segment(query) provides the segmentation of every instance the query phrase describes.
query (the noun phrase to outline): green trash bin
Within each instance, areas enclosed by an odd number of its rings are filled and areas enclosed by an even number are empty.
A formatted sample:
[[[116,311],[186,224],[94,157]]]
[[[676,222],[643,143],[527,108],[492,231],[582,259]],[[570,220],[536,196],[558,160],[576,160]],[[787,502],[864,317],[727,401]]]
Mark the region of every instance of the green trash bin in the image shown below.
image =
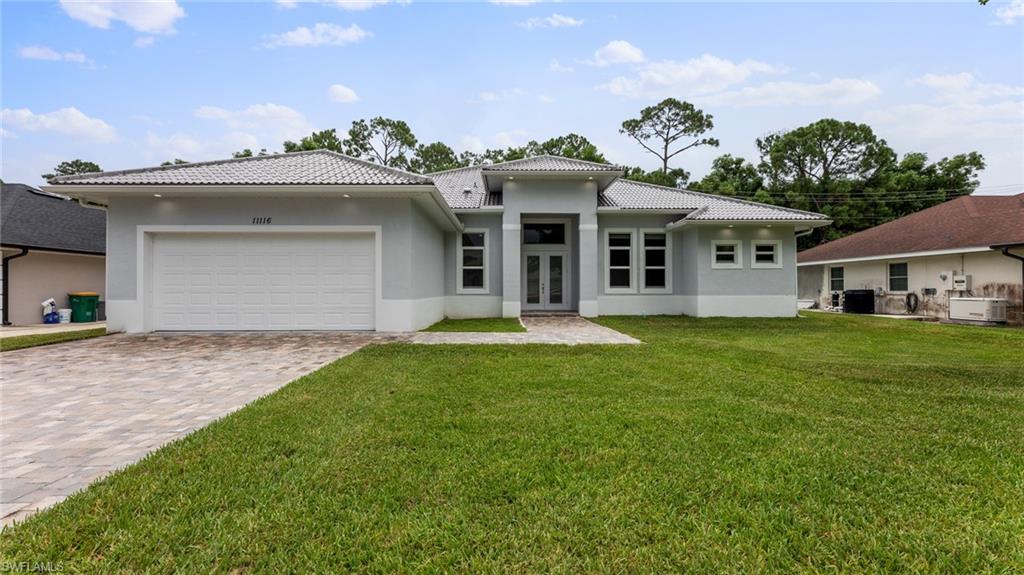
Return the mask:
[[[93,322],[97,321],[97,309],[99,298],[99,294],[92,292],[73,292],[68,294],[69,304],[72,311],[71,316],[71,322],[76,323]]]

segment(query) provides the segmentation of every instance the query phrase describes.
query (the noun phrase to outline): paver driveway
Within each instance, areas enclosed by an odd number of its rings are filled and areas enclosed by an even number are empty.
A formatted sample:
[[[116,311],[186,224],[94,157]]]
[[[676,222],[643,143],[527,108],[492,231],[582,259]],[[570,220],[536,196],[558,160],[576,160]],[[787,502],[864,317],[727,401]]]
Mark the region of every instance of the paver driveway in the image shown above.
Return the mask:
[[[2,385],[0,408],[0,520],[5,525],[57,502],[101,476],[133,462],[162,445],[184,435],[321,366],[373,342],[391,341],[395,336],[367,333],[287,333],[279,334],[227,334],[115,335],[85,341],[6,352],[0,358]]]

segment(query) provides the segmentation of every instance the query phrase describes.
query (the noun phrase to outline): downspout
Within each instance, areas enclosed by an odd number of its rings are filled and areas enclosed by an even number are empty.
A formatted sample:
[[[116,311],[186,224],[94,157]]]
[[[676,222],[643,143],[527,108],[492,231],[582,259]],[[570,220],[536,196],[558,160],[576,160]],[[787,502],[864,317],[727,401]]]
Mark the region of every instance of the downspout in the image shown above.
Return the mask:
[[[1021,297],[1022,298],[1021,305],[1021,321],[1024,325],[1024,257],[1010,252],[1011,246],[1005,246],[1000,248],[999,248],[1002,255],[1018,260],[1022,262],[1021,273],[1022,288]],[[6,269],[5,271],[5,282],[6,280]],[[5,290],[5,298],[6,296],[6,288]],[[5,306],[5,314],[6,312],[6,304]]]
[[[9,316],[9,261],[15,259],[22,257],[28,254],[28,248],[21,247],[19,253],[2,258],[2,283],[3,295],[2,300],[3,306],[2,321],[3,325],[11,325],[8,320]]]

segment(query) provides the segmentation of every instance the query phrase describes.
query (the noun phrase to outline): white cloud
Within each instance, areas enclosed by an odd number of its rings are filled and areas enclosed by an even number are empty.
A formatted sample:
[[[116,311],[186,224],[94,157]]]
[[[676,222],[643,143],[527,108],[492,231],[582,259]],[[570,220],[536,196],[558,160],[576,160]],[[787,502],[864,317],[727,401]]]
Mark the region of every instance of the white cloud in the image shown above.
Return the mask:
[[[1019,18],[1024,17],[1024,0],[1014,0],[1010,4],[1002,6],[996,10],[996,16],[1001,23],[1006,24],[1012,24]]]
[[[835,78],[828,82],[822,83],[782,82],[769,82],[756,86],[718,93],[702,98],[702,101],[723,105],[729,105],[741,107],[799,105],[841,105],[861,103],[875,98],[882,93],[880,88],[871,81],[859,79]]]
[[[511,88],[498,91],[481,91],[474,100],[470,100],[470,103],[487,103],[501,101],[506,101],[518,98],[528,94],[525,90],[518,88]]]
[[[342,103],[350,103],[358,101],[359,97],[353,89],[341,84],[333,84],[328,89],[329,96],[332,101]]]
[[[549,96],[541,94],[537,96],[538,101],[542,103],[553,103],[554,99]]]
[[[340,46],[359,42],[373,35],[355,24],[345,27],[334,24],[324,23],[317,23],[312,28],[301,26],[285,33],[269,35],[263,46],[270,48],[285,46]]]
[[[526,29],[545,28],[579,27],[583,25],[585,21],[555,13],[550,16],[544,17],[533,17],[519,24]]]
[[[116,130],[104,121],[100,119],[90,117],[73,107],[68,107],[44,114],[35,114],[28,108],[16,109],[3,109],[2,114],[2,122],[5,127],[34,132],[41,131],[50,131],[100,142],[110,142],[116,139]]]
[[[121,21],[136,31],[151,34],[173,34],[175,21],[185,16],[185,10],[174,0],[155,0],[144,2],[129,2],[113,0],[60,0],[61,7],[71,18],[85,22],[91,26],[105,29],[109,28],[112,22]]]
[[[516,130],[502,131],[495,134],[494,138],[494,142],[497,147],[501,148],[517,146],[525,142],[528,133],[525,130],[517,129]]]
[[[636,75],[632,77],[617,77],[598,87],[616,95],[643,98],[657,98],[682,95],[686,97],[708,94],[721,91],[742,83],[754,74],[779,72],[777,68],[765,63],[753,60],[747,60],[737,63],[708,54],[682,62],[670,60],[652,62],[639,67]]]
[[[1024,96],[1024,86],[1013,86],[1002,84],[984,84],[977,81],[972,74],[965,72],[957,74],[927,74],[911,80],[910,84],[924,86],[935,91],[939,99],[950,102],[972,102],[995,98],[1008,98]]]
[[[990,104],[968,103],[933,104],[918,104],[900,105],[866,113],[868,121],[919,139],[940,141],[952,138],[963,138],[972,140],[1011,137],[1019,140],[1020,134],[1024,132],[1024,101],[1012,101],[1008,100]]]
[[[570,73],[574,71],[573,67],[562,65],[558,59],[552,59],[549,64],[548,70],[552,72],[563,73]]]
[[[151,36],[143,36],[135,39],[133,45],[138,48],[146,48],[152,46],[155,42],[155,38]]]
[[[614,40],[595,51],[593,58],[589,63],[596,66],[603,67],[615,64],[630,63],[635,64],[645,62],[645,57],[643,51],[639,48],[626,41],[620,40]]]
[[[390,3],[390,0],[302,0],[302,2],[312,4],[321,4],[330,5],[343,10],[352,11],[360,11],[369,9],[373,7]],[[277,0],[277,5],[282,8],[289,9],[297,7],[301,0]],[[398,4],[408,4],[409,0],[398,0]]]
[[[266,146],[265,141],[261,146],[261,140],[254,134],[243,132],[229,132],[218,138],[200,138],[184,132],[177,132],[164,136],[151,131],[147,133],[145,142],[148,149],[145,155],[154,163],[178,159],[194,162],[228,158],[232,153],[246,148],[256,150]]]
[[[59,52],[49,47],[40,45],[22,47],[18,53],[21,58],[28,59],[54,61],[64,61],[80,63],[86,63],[89,61],[85,54],[78,52]]]
[[[465,135],[460,138],[461,147],[466,150],[475,153],[480,153],[484,152],[486,148],[482,141],[478,136],[470,135]]]
[[[241,110],[230,110],[215,106],[203,106],[194,110],[194,115],[199,118],[222,121],[228,128],[253,132],[263,136],[267,139],[281,141],[288,139],[294,140],[307,135],[312,131],[312,127],[303,114],[287,106],[271,103],[255,104]]]

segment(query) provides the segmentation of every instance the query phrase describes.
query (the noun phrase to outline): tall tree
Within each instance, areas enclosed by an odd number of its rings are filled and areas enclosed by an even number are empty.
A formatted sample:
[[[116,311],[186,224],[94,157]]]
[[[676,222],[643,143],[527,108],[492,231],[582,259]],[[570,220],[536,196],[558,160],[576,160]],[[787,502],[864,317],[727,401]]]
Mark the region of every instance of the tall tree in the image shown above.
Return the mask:
[[[163,161],[160,165],[163,166],[167,166],[187,164],[191,162],[179,158],[175,158],[174,160]]]
[[[648,172],[639,167],[630,167],[625,170],[624,178],[630,180],[668,187],[680,188],[681,189],[686,187],[688,183],[690,174],[686,170],[679,168],[671,169],[667,172],[660,170],[655,170]]]
[[[432,173],[456,168],[464,166],[452,148],[441,142],[436,142],[429,144],[421,144],[417,146],[415,154],[410,161],[410,170],[420,173]]]
[[[236,159],[253,157],[254,155],[259,156],[263,156],[268,155],[266,148],[261,148],[258,154],[254,154],[252,150],[248,148],[232,153],[232,157]]]
[[[692,189],[709,193],[746,198],[753,198],[765,187],[763,178],[755,166],[741,157],[725,154],[713,160],[711,169],[707,175],[698,182],[691,184]]]
[[[551,138],[541,143],[534,141],[528,142],[526,152],[528,156],[552,155],[599,163],[608,163],[606,159],[588,139],[575,133],[566,134],[568,135]]]
[[[285,141],[283,144],[284,151],[288,153],[321,149],[329,150],[341,153],[343,149],[342,141],[337,136],[335,129],[330,129],[317,132],[313,132],[310,136],[303,137],[298,143],[291,141]]]
[[[758,170],[765,180],[766,192],[773,203],[799,209],[810,209],[832,217],[833,224],[801,239],[801,248],[853,233],[937,204],[956,196],[970,193],[978,186],[977,173],[985,166],[983,157],[975,152],[944,158],[936,163],[929,163],[925,154],[911,153],[898,160],[896,153],[866,125],[829,119],[824,119],[791,131],[771,134],[755,142],[762,154]]]
[[[96,172],[101,172],[102,170],[98,164],[92,162],[79,159],[60,162],[54,169],[52,173],[43,174],[42,178],[48,181],[54,177],[80,174]]]
[[[719,146],[719,140],[702,136],[713,128],[713,117],[698,109],[688,102],[668,98],[657,104],[644,108],[638,118],[626,120],[622,124],[620,133],[628,135],[637,141],[641,146],[661,160],[663,172],[669,173],[669,160],[683,151],[702,145]]]
[[[417,140],[406,122],[377,116],[368,122],[362,119],[354,121],[348,132],[348,138],[342,142],[346,154],[391,167],[405,169],[409,168],[409,161],[407,154],[416,148]]]

